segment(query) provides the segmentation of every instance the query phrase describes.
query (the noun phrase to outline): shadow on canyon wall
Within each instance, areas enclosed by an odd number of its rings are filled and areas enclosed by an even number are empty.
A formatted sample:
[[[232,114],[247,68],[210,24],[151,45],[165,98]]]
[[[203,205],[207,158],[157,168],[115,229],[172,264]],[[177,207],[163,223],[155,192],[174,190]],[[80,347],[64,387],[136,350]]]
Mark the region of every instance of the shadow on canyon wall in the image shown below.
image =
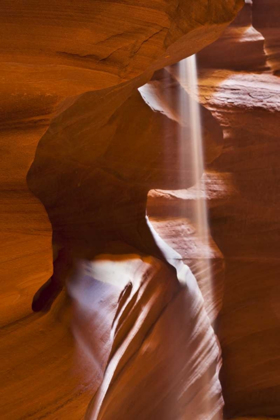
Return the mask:
[[[123,242],[133,247],[139,252],[169,261],[179,256],[163,243],[154,232],[146,216],[146,202],[149,189],[180,189],[190,187],[194,182],[193,160],[190,143],[190,123],[180,110],[180,95],[188,95],[167,71],[163,70],[156,73],[148,86],[161,94],[161,112],[154,112],[143,99],[138,91],[132,93],[125,85],[112,92],[104,92],[102,96],[98,92],[87,93],[79,97],[74,104],[53,120],[48,130],[39,143],[34,160],[27,177],[29,187],[45,206],[53,228],[54,271],[53,276],[36,294],[33,303],[33,309],[37,311],[49,307],[55,297],[63,287],[64,281],[75,260],[92,258],[96,255],[107,250],[109,243]],[[212,161],[221,150],[222,138],[222,131],[210,112],[200,105],[205,147],[205,161]],[[182,162],[182,150],[185,155]],[[120,253],[120,246],[115,251]]]

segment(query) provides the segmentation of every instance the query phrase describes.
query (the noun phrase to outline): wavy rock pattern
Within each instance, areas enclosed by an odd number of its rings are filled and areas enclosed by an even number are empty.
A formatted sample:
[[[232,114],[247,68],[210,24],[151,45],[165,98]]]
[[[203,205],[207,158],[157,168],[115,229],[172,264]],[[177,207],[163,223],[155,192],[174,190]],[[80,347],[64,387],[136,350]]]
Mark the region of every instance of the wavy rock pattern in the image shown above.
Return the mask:
[[[89,333],[86,328],[91,306],[99,307],[98,301],[103,301],[103,286],[93,284],[98,280],[121,285],[119,302],[105,300],[107,307],[117,306],[111,333],[111,348],[102,385],[88,411],[88,418],[105,419],[115,418],[116,411],[121,418],[150,418],[167,419],[185,416],[220,418],[222,399],[218,376],[220,361],[219,347],[207,316],[201,294],[193,277],[181,272],[186,270],[181,260],[181,256],[167,247],[151,228],[145,217],[147,193],[152,188],[180,188],[193,183],[191,174],[192,156],[188,157],[186,171],[183,175],[180,166],[181,141],[176,134],[184,126],[184,141],[190,140],[189,123],[179,108],[179,97],[187,94],[169,74],[164,71],[154,75],[151,82],[138,92],[118,95],[115,91],[104,96],[103,102],[95,93],[86,94],[53,121],[49,129],[40,141],[34,162],[28,175],[29,186],[44,204],[53,227],[53,246],[68,255],[75,272],[74,280],[79,290],[78,313],[74,312],[74,329],[78,346],[94,356],[93,371],[100,365],[100,352],[88,337]],[[202,108],[202,112],[207,161],[213,161],[221,147],[222,131],[210,112]],[[170,94],[170,101],[159,101],[161,112],[154,112],[145,101],[151,98],[150,94],[163,89]],[[121,253],[123,246],[115,241],[122,241],[145,254],[154,256],[146,273],[146,256],[141,263],[139,255],[131,256]],[[53,280],[65,276],[65,260],[60,253],[55,262]],[[109,242],[113,243],[117,261],[113,263],[114,255],[101,257],[101,268],[96,268],[95,256],[109,249]],[[87,275],[77,268],[77,259],[87,266]],[[173,266],[186,285],[182,288],[179,284]],[[75,299],[76,295],[70,281],[70,295]],[[39,298],[39,302],[51,286],[47,285]],[[165,374],[162,370],[164,365],[169,366]],[[106,309],[100,311],[107,318]],[[160,358],[161,362],[159,366],[154,362]],[[139,279],[137,265],[141,275]]]
[[[1,101],[3,135],[0,148],[4,157],[0,175],[2,207],[1,283],[3,337],[0,350],[5,364],[2,375],[4,419],[56,419],[83,418],[90,401],[87,418],[104,419],[123,418],[156,419],[193,418],[221,418],[222,397],[218,377],[220,353],[210,322],[214,322],[222,303],[222,286],[225,281],[223,308],[217,328],[223,352],[222,382],[227,418],[241,416],[279,416],[279,295],[278,168],[279,98],[277,22],[277,1],[254,0],[253,5],[248,1],[238,20],[227,29],[225,35],[198,55],[200,96],[204,121],[207,170],[205,174],[206,191],[199,192],[209,203],[212,239],[208,250],[215,284],[214,298],[209,296],[208,285],[198,263],[201,256],[190,209],[195,187],[181,192],[178,171],[164,171],[156,151],[163,148],[161,127],[169,123],[170,136],[177,132],[178,114],[173,104],[162,104],[161,114],[153,113],[135,89],[149,81],[155,71],[197,51],[215,39],[236,14],[241,1],[208,2],[209,9],[202,7],[203,2],[132,2],[84,2],[82,7],[71,3],[4,2],[1,29],[2,72]],[[32,313],[30,307],[33,294],[52,274],[51,233],[50,224],[43,207],[27,189],[25,178],[41,137],[28,182],[47,209],[54,231],[54,252],[66,266],[66,271],[58,270],[61,277],[68,277],[68,258],[83,259],[70,274],[67,294],[61,292],[48,313]],[[179,252],[195,273],[205,301],[190,280],[183,288],[171,265],[181,270],[180,256],[161,244],[143,217],[149,188],[148,209],[151,223],[164,240]],[[160,93],[163,85],[178,92],[178,73],[175,65],[169,72],[157,71],[146,88]],[[165,167],[176,166],[176,148],[168,150]],[[179,234],[183,230],[190,235],[183,242]],[[134,132],[127,130],[127,115]],[[71,253],[58,253],[68,245]],[[185,210],[189,216],[188,222],[182,218]],[[222,149],[221,127],[225,136]],[[163,262],[167,254],[170,266]],[[112,239],[122,241],[107,245]],[[124,204],[118,207],[116,197]],[[211,395],[207,402],[201,396]]]
[[[261,32],[265,39],[265,50],[268,57],[268,62],[274,74],[279,76],[280,64],[280,50],[279,37],[280,33],[279,26],[279,20],[280,16],[279,5],[277,0],[270,0],[267,2],[260,0],[254,0],[253,5],[253,24],[256,29]]]
[[[228,41],[228,33],[235,27],[234,22],[222,38],[199,54],[199,101],[210,110],[220,123],[224,133],[224,147],[219,158],[207,167],[206,176],[212,181],[206,184],[206,192],[202,192],[206,197],[209,209],[210,223],[212,236],[224,258],[225,266],[225,282],[222,313],[219,318],[217,331],[223,351],[223,365],[221,377],[224,397],[226,419],[241,416],[258,416],[279,417],[279,392],[280,378],[279,359],[280,349],[279,296],[279,195],[277,186],[279,181],[279,79],[276,75],[276,60],[272,59],[269,47],[271,40],[263,38],[266,56],[265,72],[260,73],[260,64],[263,60],[264,53],[260,50],[259,35],[255,38],[256,46],[248,48],[246,57],[247,63],[242,62],[242,69],[231,68],[220,55],[221,46]],[[261,23],[278,21],[275,9],[263,1],[249,2],[238,17],[237,25],[244,21],[243,34],[253,32],[249,18],[251,13],[253,23],[258,22],[262,35],[267,36]],[[190,197],[161,192],[159,201],[164,217],[168,220],[168,210],[180,206],[180,201],[187,202]],[[180,248],[180,242],[167,231],[165,238],[176,249]],[[234,49],[230,43],[233,63],[237,62],[240,54],[237,41]],[[216,66],[204,65],[206,57],[217,57]],[[247,38],[240,37],[240,41],[243,57]],[[151,212],[155,210],[157,197],[153,199]],[[263,21],[260,10],[266,10]],[[172,72],[179,79],[175,66]],[[258,60],[256,54],[259,49],[261,53]],[[275,58],[277,48],[274,43]]]
[[[50,1],[30,1],[24,4],[18,0],[12,2],[4,0],[1,5],[0,45],[1,49],[1,94],[0,101],[2,134],[1,139],[1,149],[2,161],[0,174],[1,194],[1,233],[2,237],[1,260],[1,294],[6,307],[1,313],[1,325],[12,323],[30,314],[30,299],[40,284],[52,274],[51,227],[43,207],[30,192],[26,185],[26,174],[32,162],[39,140],[47,130],[51,119],[73,104],[79,95],[89,91],[99,91],[101,96],[106,94],[106,88],[119,89],[128,85],[127,89],[135,89],[149,80],[154,70],[161,68],[195,52],[218,37],[227,24],[232,20],[242,4],[242,0],[232,0],[227,3],[212,1],[207,10],[196,1],[181,2],[141,1],[85,1],[77,6],[68,0],[62,2]]]

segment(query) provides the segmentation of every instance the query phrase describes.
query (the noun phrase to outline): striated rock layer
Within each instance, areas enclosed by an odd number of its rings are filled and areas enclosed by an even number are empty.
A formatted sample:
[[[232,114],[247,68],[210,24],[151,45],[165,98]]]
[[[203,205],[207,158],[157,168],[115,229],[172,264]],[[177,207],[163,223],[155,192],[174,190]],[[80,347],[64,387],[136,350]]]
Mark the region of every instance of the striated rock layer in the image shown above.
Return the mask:
[[[53,121],[47,133],[42,137],[32,166],[28,175],[28,185],[45,205],[53,228],[53,245],[58,254],[54,264],[54,274],[51,280],[35,297],[34,305],[50,304],[55,295],[53,287],[58,284],[58,293],[69,272],[77,270],[77,260],[88,261],[87,292],[91,295],[91,283],[96,280],[109,281],[117,285],[119,277],[123,285],[115,317],[121,321],[112,324],[112,347],[101,387],[88,413],[88,418],[114,418],[117,411],[120,418],[159,419],[180,418],[184,415],[194,417],[220,418],[222,403],[218,374],[220,363],[219,348],[194,277],[187,275],[180,255],[168,248],[153,230],[145,217],[147,193],[152,188],[181,188],[192,184],[192,155],[189,151],[185,172],[180,164],[183,141],[190,148],[190,123],[179,107],[179,96],[189,96],[166,71],[155,75],[152,82],[125,100],[115,95],[107,94],[97,108],[95,93],[85,95]],[[154,272],[160,261],[153,258],[148,271],[140,281],[133,266],[135,257],[120,254],[116,257],[122,264],[110,263],[114,256],[101,257],[101,271],[97,270],[92,259],[104,249],[108,251],[111,240],[118,255],[122,249],[116,241],[123,241],[146,254],[162,259],[160,273]],[[210,112],[202,108],[202,112],[207,161],[213,161],[221,147],[222,131]],[[77,342],[81,346],[80,329],[85,330],[79,315],[74,313],[74,323],[78,324]],[[82,347],[87,346],[87,353],[94,355],[94,349],[83,332]],[[156,91],[159,95],[163,88],[171,100],[156,102]],[[83,296],[83,274],[75,274],[77,286]],[[161,106],[161,112],[155,112],[146,104],[153,99],[153,108]],[[210,306],[215,304],[210,300],[208,311],[215,319],[216,311]],[[181,290],[174,267],[178,277],[185,285]],[[177,134],[182,128],[184,132],[183,140]],[[146,347],[151,349],[146,355]]]
[[[108,392],[104,396],[102,386],[97,397],[97,407],[91,404],[89,414],[112,417],[112,403],[117,396],[114,382],[106,379],[117,359],[116,372],[122,365],[122,358],[113,358],[119,355],[119,335],[113,328],[128,319],[128,333],[136,330],[145,341],[138,343],[140,362],[130,365],[133,380],[144,362],[151,366],[150,379],[163,386],[160,392],[171,386],[168,410],[191,410],[202,388],[203,375],[207,375],[206,387],[211,387],[209,406],[201,405],[212,419],[221,409],[222,401],[217,372],[219,365],[219,349],[198,289],[192,295],[190,287],[179,285],[176,274],[183,279],[186,273],[179,256],[166,247],[144,218],[137,237],[123,237],[124,230],[115,229],[125,218],[121,211],[129,203],[139,203],[142,216],[147,188],[161,187],[176,188],[178,181],[176,173],[171,176],[163,172],[158,160],[150,162],[156,184],[150,183],[148,170],[143,167],[141,174],[145,179],[144,193],[135,196],[135,185],[129,188],[127,180],[132,177],[137,186],[139,180],[129,161],[131,154],[126,154],[127,164],[118,175],[121,165],[114,159],[116,151],[126,149],[121,142],[108,148],[115,130],[125,133],[122,111],[139,105],[144,115],[151,113],[135,89],[149,81],[155,71],[196,52],[217,38],[243,5],[241,0],[203,2],[195,0],[174,2],[154,1],[84,1],[80,3],[47,1],[22,3],[3,1],[0,30],[1,62],[1,148],[3,159],[0,176],[2,210],[1,215],[1,296],[2,300],[1,321],[2,326],[1,355],[5,362],[1,375],[3,402],[1,419],[57,419],[82,418],[90,400],[101,383],[106,368],[104,384],[109,383]],[[129,311],[119,314],[124,300],[133,304],[128,295],[129,291],[121,281],[127,271],[127,266],[111,265],[115,257],[110,256],[100,283],[91,273],[89,287],[84,286],[86,305],[73,291],[76,275],[83,286],[84,276],[73,262],[78,257],[91,261],[99,254],[108,251],[105,241],[115,239],[136,245],[137,254],[157,255],[150,265],[163,268],[162,278],[171,289],[166,295],[157,289],[160,275],[148,275],[149,302],[140,298],[141,286],[136,307],[151,309],[143,320],[142,312],[136,311],[139,329]],[[58,283],[54,289],[47,286],[49,304],[58,295],[49,313],[31,313],[31,303],[34,292],[52,275],[51,226],[43,207],[28,190],[25,179],[41,137],[35,162],[28,179],[29,184],[46,206],[54,228],[54,278]],[[91,143],[82,151],[78,142],[75,156],[75,136],[88,140],[92,122],[90,102],[95,106],[94,179],[86,165],[92,158]],[[162,373],[163,383],[158,381],[159,372],[153,365],[160,353],[163,361],[170,360],[170,369],[180,373],[184,389],[168,371]],[[163,348],[170,325],[174,326],[174,338],[182,348],[190,351],[194,357],[186,361],[186,351],[177,360],[176,345]],[[91,229],[91,220],[87,211],[92,193],[102,204]],[[78,215],[71,207],[76,202],[85,210],[84,217],[78,224],[70,222]],[[131,392],[131,382],[126,381],[129,370],[118,376],[119,385]],[[101,243],[93,236],[89,244],[90,233],[102,232],[103,227],[109,235]],[[148,405],[139,400],[144,411],[132,406],[139,418],[147,418]],[[163,419],[161,401],[154,400],[153,415]],[[105,277],[109,271],[111,281],[116,276],[122,287],[106,286]],[[123,339],[126,356],[135,344],[129,335]],[[138,220],[138,207],[133,204],[128,221]],[[71,330],[81,353],[75,368],[72,360],[77,356]],[[121,191],[120,202],[108,200],[114,190]],[[80,120],[70,113],[79,105],[84,117]],[[67,293],[59,293],[67,277],[71,279]],[[41,303],[39,291],[34,309],[48,309]],[[135,153],[140,169],[146,154]],[[126,255],[118,243],[113,254]],[[192,296],[188,311],[183,314],[182,302],[188,303]],[[180,404],[174,408],[174,401],[180,388]],[[62,128],[71,135],[65,139],[62,130],[57,130],[58,121]],[[145,397],[145,383],[137,383]],[[68,177],[60,177],[60,164]],[[104,162],[109,162],[111,171],[104,170]],[[79,195],[79,182],[84,185],[83,193]],[[144,238],[149,237],[147,245],[143,246],[142,229]],[[36,170],[42,185],[36,185]],[[213,118],[206,112],[209,121],[213,126]],[[108,185],[103,193],[99,185]],[[127,399],[118,410],[126,408]],[[128,265],[132,257],[124,257]],[[152,128],[160,122],[151,121]],[[74,175],[75,170],[79,171],[78,180]],[[202,415],[195,403],[197,415]],[[53,118],[52,127],[45,133]],[[201,375],[196,375],[198,364]],[[139,278],[133,273],[133,282]],[[192,401],[188,400],[191,391]]]
[[[275,0],[270,0],[266,1],[260,0],[253,0],[253,24],[256,29],[262,33],[265,39],[265,49],[270,67],[274,74],[278,76],[280,75],[280,35],[279,22],[280,16],[279,3]]]
[[[223,350],[223,361],[222,380],[227,418],[239,415],[264,416],[280,416],[280,329],[279,306],[280,298],[279,279],[279,195],[277,186],[279,182],[279,132],[280,126],[279,79],[269,72],[259,75],[257,67],[255,72],[245,73],[217,71],[211,74],[215,82],[209,84],[209,74],[202,69],[200,82],[202,95],[207,106],[213,110],[224,129],[225,141],[224,151],[211,168],[216,172],[230,174],[235,191],[234,195],[228,194],[227,201],[216,201],[210,212],[210,219],[212,235],[225,257],[226,266],[223,310],[220,319],[218,333]],[[256,16],[255,4],[253,1],[253,24]],[[269,10],[267,2],[262,2],[267,11]],[[271,8],[269,13],[273,16],[275,11]],[[267,67],[272,62],[268,56]],[[267,42],[265,37],[265,52]]]
[[[219,157],[207,167],[205,177],[212,181],[206,182],[206,192],[201,192],[207,201],[212,236],[224,258],[225,268],[223,307],[217,327],[217,332],[222,347],[223,365],[221,377],[225,404],[225,418],[234,418],[240,416],[280,417],[280,383],[280,331],[279,304],[280,300],[279,277],[279,162],[279,132],[280,128],[279,79],[275,74],[276,65],[268,47],[271,41],[260,25],[268,21],[276,22],[277,18],[274,7],[270,8],[267,1],[249,2],[237,21],[238,28],[241,20],[244,24],[241,38],[229,44],[233,65],[230,69],[230,60],[221,56],[221,46],[229,42],[228,34],[234,27],[234,22],[222,38],[198,54],[199,70],[199,101],[210,110],[224,130],[224,146]],[[189,207],[191,195],[162,191],[152,196],[150,214],[156,214],[157,222],[167,220],[169,213],[181,217],[177,209],[183,203]],[[246,60],[238,70],[235,65],[241,51],[243,56],[248,33],[257,31],[251,26],[250,13],[254,22],[258,21],[262,34],[253,37],[250,42],[256,46],[247,49]],[[167,227],[165,236],[162,228],[162,235],[175,249],[180,250],[180,241]],[[260,73],[260,65],[266,52],[265,72]],[[217,62],[211,66],[211,61],[206,64],[206,57],[216,57]],[[175,66],[171,72],[179,80],[180,76]],[[267,10],[263,21],[260,10]],[[262,35],[265,51],[260,50]],[[155,213],[158,203],[161,213]],[[256,55],[257,51],[261,53],[258,60]]]
[[[197,1],[180,2],[148,1],[137,2],[85,1],[78,5],[68,0],[63,2],[47,1],[25,3],[4,1],[2,7],[0,31],[1,91],[0,101],[2,134],[1,141],[2,162],[0,175],[1,191],[1,233],[2,237],[1,262],[1,287],[5,309],[1,314],[1,324],[5,325],[30,314],[30,299],[40,284],[52,274],[51,228],[44,209],[27,188],[25,178],[33,159],[38,142],[48,128],[51,118],[73,104],[79,95],[89,91],[99,91],[101,102],[103,95],[116,89],[123,98],[131,91],[149,80],[154,70],[163,67],[197,51],[216,38],[233,18],[242,4],[241,0],[211,2],[207,10]]]
[[[205,311],[202,298],[193,276],[189,273],[186,277],[186,285],[182,287],[170,269],[163,263],[150,257],[140,257],[136,255],[115,256],[100,256],[90,264],[90,272],[95,278],[112,279],[114,271],[123,272],[122,281],[127,283],[118,303],[118,307],[112,326],[112,347],[102,384],[87,412],[87,419],[105,419],[124,418],[147,419],[145,418],[164,419],[188,417],[197,418],[220,418],[220,411],[223,402],[218,377],[220,354],[219,347]],[[79,278],[80,297],[85,295],[85,289],[81,290],[81,274]],[[76,295],[75,286],[72,286],[72,294]]]
[[[241,1],[208,1],[208,11],[200,1],[162,2],[85,2],[81,5],[50,2],[4,2],[1,29],[1,103],[3,136],[1,142],[3,161],[0,174],[2,211],[1,284],[3,337],[1,341],[3,402],[2,419],[56,419],[83,418],[88,406],[87,419],[132,419],[221,418],[222,397],[218,375],[220,351],[211,326],[223,304],[222,312],[215,327],[222,347],[223,363],[221,378],[225,403],[224,418],[275,418],[280,416],[279,239],[279,70],[279,33],[277,0],[248,0],[242,12],[220,39],[199,53],[199,97],[203,119],[205,151],[204,191],[197,191],[191,178],[191,157],[187,156],[184,184],[179,166],[181,144],[175,141],[179,128],[183,126],[188,139],[189,127],[177,108],[179,94],[194,95],[182,81],[176,65],[166,70],[159,69],[197,51],[215,39],[233,18]],[[198,242],[192,202],[198,197],[207,201],[212,235],[208,244]],[[35,303],[40,308],[53,303],[48,313],[31,313],[31,303],[34,293],[52,275],[51,222],[53,229],[54,270],[57,284],[42,301],[40,292]],[[196,275],[205,301],[182,264],[181,259],[188,264]],[[209,289],[209,274],[201,270],[200,260],[209,258],[213,281]],[[25,179],[41,138],[27,183],[44,205],[49,215],[26,187]],[[150,222],[145,219],[146,196],[150,189],[147,206]],[[174,252],[156,235],[155,230],[178,253]],[[67,278],[67,292],[60,292]],[[147,83],[138,93],[135,88]]]

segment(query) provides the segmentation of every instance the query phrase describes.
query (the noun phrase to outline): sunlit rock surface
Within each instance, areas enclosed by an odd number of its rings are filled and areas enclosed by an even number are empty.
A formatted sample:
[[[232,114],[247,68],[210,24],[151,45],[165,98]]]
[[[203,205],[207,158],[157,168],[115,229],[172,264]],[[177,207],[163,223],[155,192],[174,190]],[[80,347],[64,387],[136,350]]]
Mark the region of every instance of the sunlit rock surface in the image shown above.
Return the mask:
[[[2,162],[0,171],[1,199],[1,323],[2,327],[1,356],[4,364],[1,374],[2,402],[1,419],[82,419],[89,403],[101,383],[108,361],[112,360],[111,347],[115,342],[112,327],[121,291],[119,287],[98,282],[93,291],[92,303],[81,307],[79,297],[69,289],[59,294],[48,313],[33,313],[31,309],[32,298],[37,290],[52,275],[51,225],[43,205],[35,198],[26,185],[26,175],[34,158],[39,139],[43,137],[54,117],[60,118],[62,111],[68,112],[76,102],[84,99],[81,95],[93,92],[101,137],[95,139],[103,151],[102,136],[108,140],[115,125],[114,118],[107,124],[117,108],[126,102],[132,94],[140,100],[136,88],[149,81],[155,71],[196,52],[217,38],[234,17],[242,5],[242,0],[212,1],[206,9],[203,3],[196,0],[185,2],[144,1],[138,2],[85,1],[75,4],[70,1],[16,2],[2,1],[0,30],[1,92],[0,101],[2,134],[1,139]],[[151,341],[173,368],[187,367],[183,381],[186,385],[181,393],[181,406],[191,410],[192,405],[186,402],[184,392],[189,389],[188,379],[193,378],[194,392],[197,386],[206,395],[199,379],[188,373],[193,363],[198,363],[202,372],[210,375],[204,386],[212,388],[209,411],[212,419],[220,411],[222,403],[220,386],[217,376],[219,365],[218,346],[199,292],[197,296],[197,307],[184,313],[185,319],[180,317],[181,306],[175,304],[171,291],[167,296],[170,301],[165,317],[155,327]],[[194,359],[186,361],[184,353],[176,362],[175,345],[166,349],[161,348],[174,318],[184,326],[195,314],[199,307],[202,325],[192,321],[190,327],[198,329],[206,354],[200,355],[195,344]],[[163,271],[173,274],[163,276],[174,288],[178,287],[175,271],[161,261]],[[193,341],[188,340],[191,330],[182,331],[182,335],[174,337],[183,348]],[[72,230],[77,250],[79,239],[87,229],[85,216],[84,227]],[[56,180],[60,192],[74,185],[71,180]],[[55,258],[61,245],[61,236],[56,234],[53,249]],[[108,97],[112,98],[110,110],[102,115],[102,106]],[[61,165],[59,151],[54,144],[49,157],[57,156],[57,165]],[[102,401],[101,411],[111,415],[106,396]],[[122,190],[123,181],[116,179],[113,172],[107,176],[117,185]],[[192,296],[185,290],[178,294],[179,303]],[[88,259],[99,252],[99,246],[89,248]],[[154,295],[152,290],[149,308],[153,308],[154,299],[163,297],[160,293]],[[78,337],[81,344],[90,339],[90,347],[77,348]],[[86,130],[87,113],[85,105],[83,126],[77,131]],[[132,201],[143,203],[143,196],[135,197],[132,192]],[[116,277],[120,282],[124,268],[118,268]],[[163,384],[169,383],[170,376],[166,370]],[[48,196],[48,186],[41,180],[50,201],[57,198]],[[68,261],[68,255],[60,254],[59,260]],[[97,177],[95,190],[102,195]],[[108,398],[115,397],[113,383]],[[105,212],[116,203],[107,202]],[[149,310],[144,326],[150,325]],[[151,353],[142,346],[145,358]],[[123,204],[127,204],[131,198],[128,193]],[[159,373],[155,370],[150,372],[156,378]],[[141,369],[141,359],[134,369]],[[85,286],[88,300],[92,296]],[[153,245],[146,258],[154,252]],[[63,268],[59,275],[65,276],[66,272]],[[122,381],[130,371],[124,371]],[[125,169],[130,173],[131,169],[128,164]],[[128,240],[120,234],[122,242]],[[176,386],[176,376],[171,376]],[[109,278],[115,278],[115,270]],[[66,142],[64,152],[69,150]],[[172,258],[178,260],[176,252]],[[131,401],[125,400],[123,407]],[[69,168],[74,163],[69,160]],[[102,121],[105,125],[102,133]]]
[[[279,361],[280,347],[280,336],[279,239],[279,149],[280,111],[279,92],[280,86],[276,71],[276,54],[272,54],[269,46],[272,40],[262,28],[277,20],[276,3],[270,8],[267,1],[255,1],[252,6],[253,22],[259,21],[257,28],[263,36],[266,56],[265,72],[260,73],[259,63],[254,53],[251,64],[249,54],[247,66],[237,71],[235,64],[239,56],[238,42],[234,52],[231,48],[233,68],[229,69],[229,60],[224,69],[221,65],[209,67],[204,65],[204,58],[219,55],[222,50],[221,46],[227,39],[222,38],[202,52],[197,56],[200,63],[199,74],[199,100],[211,111],[224,130],[224,145],[221,155],[206,169],[212,180],[205,193],[209,207],[209,212],[212,237],[224,258],[225,266],[225,276],[223,306],[217,329],[223,352],[222,385],[225,402],[225,418],[241,416],[280,417],[280,365]],[[168,207],[174,215],[178,196],[173,192],[166,195],[162,192],[159,203],[165,203],[164,219],[168,217]],[[180,247],[179,240],[172,238],[173,248]],[[153,212],[156,207],[156,198],[151,203]],[[172,72],[178,79],[179,75],[174,66]],[[251,50],[256,52],[259,48],[258,35],[256,48]],[[266,10],[263,20],[259,10]],[[253,31],[248,21],[247,30]],[[242,16],[238,16],[238,26]],[[248,9],[241,12],[248,14]],[[263,60],[263,52],[259,59]],[[160,204],[161,211],[164,204]]]
[[[266,1],[260,0],[254,0],[253,5],[253,24],[256,29],[261,32],[265,39],[265,50],[268,57],[268,62],[271,67],[272,72],[276,75],[280,76],[280,29],[279,25],[280,13],[279,4],[277,0],[270,0]]]
[[[220,418],[220,410],[223,403],[218,377],[220,358],[220,350],[204,308],[202,296],[191,275],[186,275],[186,285],[180,285],[173,271],[160,261],[150,257],[141,257],[134,254],[120,256],[110,255],[101,255],[91,263],[87,263],[87,275],[91,282],[91,287],[95,287],[92,278],[113,282],[115,287],[121,290],[119,280],[114,278],[114,272],[122,273],[122,284],[127,283],[120,296],[112,326],[112,347],[102,384],[88,410],[86,419],[103,419],[126,418],[144,419],[149,418],[161,419],[180,418],[187,416],[195,419],[204,418]],[[89,289],[80,280],[84,278],[80,273],[77,284],[79,290],[80,306],[84,306],[84,300],[88,301]],[[72,288],[72,295],[76,297],[75,282]],[[92,293],[92,300],[96,299],[96,293]],[[89,338],[85,335],[85,340],[88,344]]]
[[[253,0],[219,41],[200,53],[199,100],[213,115],[202,111],[221,136],[221,127],[225,139],[205,135],[206,171],[204,175],[206,191],[197,191],[194,186],[182,192],[176,162],[176,149],[168,149],[167,170],[173,164],[177,171],[164,171],[159,158],[150,161],[152,177],[143,163],[163,147],[160,129],[163,121],[170,123],[170,138],[176,130],[177,111],[160,97],[163,115],[153,114],[134,88],[148,81],[152,74],[148,67],[159,68],[193,52],[185,38],[164,63],[160,61],[166,50],[161,43],[165,19],[146,30],[137,26],[146,17],[160,19],[158,13],[145,13],[138,4],[136,30],[125,27],[126,35],[112,36],[106,45],[101,41],[108,37],[105,19],[99,27],[99,48],[87,43],[93,30],[89,21],[91,3],[86,6],[81,19],[87,23],[81,31],[77,10],[65,15],[65,6],[50,4],[44,7],[34,2],[29,15],[20,2],[7,3],[1,27],[5,70],[2,100],[3,120],[1,183],[2,242],[1,247],[1,322],[4,327],[1,341],[3,402],[2,419],[56,419],[83,418],[88,406],[88,418],[116,419],[115,406],[120,418],[159,419],[179,417],[182,409],[193,420],[206,405],[210,418],[221,417],[222,398],[217,373],[219,366],[219,349],[210,326],[223,304],[221,316],[215,325],[223,352],[222,384],[225,401],[225,418],[279,418],[280,384],[279,356],[280,352],[279,227],[279,78],[277,1]],[[126,221],[132,224],[139,218],[135,208],[140,208],[142,217],[147,189],[151,189],[148,200],[148,212],[152,224],[163,239],[179,253],[194,272],[205,300],[203,306],[200,293],[192,294],[178,284],[175,271],[153,255],[155,243],[147,241],[146,224],[143,228],[144,241],[128,229],[121,229],[120,240],[132,243],[136,250],[129,252],[118,244],[113,255],[104,254],[104,243],[93,236],[106,214],[115,215],[105,227],[110,240],[115,227]],[[54,242],[57,248],[70,243],[72,253],[88,260],[86,264],[77,266],[68,283],[68,297],[60,293],[47,314],[30,312],[32,296],[52,273],[51,236],[50,224],[43,207],[27,189],[25,178],[40,138],[42,138],[31,174],[38,163],[37,175],[30,184],[47,208],[53,226],[59,226]],[[195,224],[192,218],[192,202],[197,195],[208,202],[212,237],[208,248],[197,242]],[[88,171],[88,161],[92,162],[90,130],[94,131],[95,150],[100,169],[104,161],[112,163],[113,171],[104,178]],[[207,256],[211,261],[214,294],[209,292],[209,285],[200,269],[199,260]],[[110,143],[117,128],[116,140],[136,138],[140,153]],[[146,117],[147,127],[158,128],[142,139],[140,133],[144,128],[137,120],[136,109]],[[160,84],[167,75],[165,71],[156,73],[148,88],[161,93]],[[79,124],[79,117],[72,109],[79,104],[83,118],[74,138],[71,124]],[[108,201],[108,197],[120,197],[129,214],[115,209],[117,201]],[[74,99],[61,102],[66,98],[79,95],[89,90],[98,90],[98,95],[87,94],[74,104]],[[83,227],[72,224],[71,216],[80,219],[80,208],[85,208]],[[138,134],[130,134],[126,125],[134,116]],[[133,188],[124,187],[124,179],[115,179],[116,172],[126,179],[133,179]],[[93,219],[91,206],[98,198],[101,210]],[[87,147],[74,150],[75,139],[83,139]],[[197,341],[191,341],[193,329],[199,331],[200,354]],[[175,65],[170,71],[175,91],[177,70]],[[198,362],[203,376],[197,379],[193,367]],[[204,397],[210,394],[213,398],[204,405],[197,386]],[[138,305],[143,303],[147,311],[141,319]],[[141,194],[134,197],[135,185],[141,183]],[[145,282],[138,289],[137,281],[148,272]],[[137,155],[139,174],[130,160]],[[105,16],[111,2],[103,2],[105,10],[98,16]],[[125,158],[125,162],[114,159],[120,150]],[[115,14],[107,26],[117,28]],[[166,393],[170,396],[163,403],[156,398]],[[88,105],[95,100],[95,116]],[[45,135],[54,112],[57,116]],[[143,152],[139,144],[149,138]],[[138,37],[133,46],[127,40],[133,40],[136,31]],[[176,27],[174,39],[183,35]],[[184,359],[190,352],[194,355],[191,361]],[[111,87],[131,79],[125,86]],[[99,188],[101,180],[110,190]],[[85,188],[79,196],[79,181]],[[94,229],[89,229],[88,221],[93,221]],[[231,7],[229,2],[223,2],[223,7]],[[9,12],[13,4],[17,13]],[[138,251],[147,246],[146,254]],[[188,414],[195,404],[195,413]],[[192,388],[189,378],[195,378]]]
[[[241,12],[231,25],[227,27],[220,38],[208,49],[203,49],[198,56],[198,63],[200,67],[219,68],[223,69],[255,71],[258,70],[263,72],[266,68],[266,57],[264,49],[264,37],[252,24],[252,5],[253,0],[245,0],[245,5]]]
[[[1,86],[0,106],[1,114],[1,152],[2,158],[0,174],[1,194],[1,291],[5,308],[1,313],[1,324],[6,325],[30,314],[30,298],[41,283],[52,274],[51,227],[44,209],[26,187],[26,175],[33,159],[39,140],[48,128],[51,118],[70,106],[83,92],[98,91],[101,99],[108,91],[102,89],[124,89],[124,98],[128,89],[132,90],[149,80],[154,70],[161,68],[195,52],[217,38],[242,5],[242,0],[212,2],[207,10],[197,1],[180,2],[148,1],[110,2],[84,1],[78,5],[69,0],[60,2],[46,1],[24,3],[17,1],[3,1],[1,5],[0,46],[1,76],[0,80]]]

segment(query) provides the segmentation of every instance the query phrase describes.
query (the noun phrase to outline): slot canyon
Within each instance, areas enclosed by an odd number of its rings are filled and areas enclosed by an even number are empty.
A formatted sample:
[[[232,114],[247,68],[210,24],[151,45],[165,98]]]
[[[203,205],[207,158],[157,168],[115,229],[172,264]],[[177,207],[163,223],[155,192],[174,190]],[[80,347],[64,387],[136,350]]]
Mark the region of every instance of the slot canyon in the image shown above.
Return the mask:
[[[80,0],[0,0],[0,88],[1,132],[0,201],[1,391],[0,420],[220,420],[224,419],[259,420],[280,418],[280,33],[280,0]]]

